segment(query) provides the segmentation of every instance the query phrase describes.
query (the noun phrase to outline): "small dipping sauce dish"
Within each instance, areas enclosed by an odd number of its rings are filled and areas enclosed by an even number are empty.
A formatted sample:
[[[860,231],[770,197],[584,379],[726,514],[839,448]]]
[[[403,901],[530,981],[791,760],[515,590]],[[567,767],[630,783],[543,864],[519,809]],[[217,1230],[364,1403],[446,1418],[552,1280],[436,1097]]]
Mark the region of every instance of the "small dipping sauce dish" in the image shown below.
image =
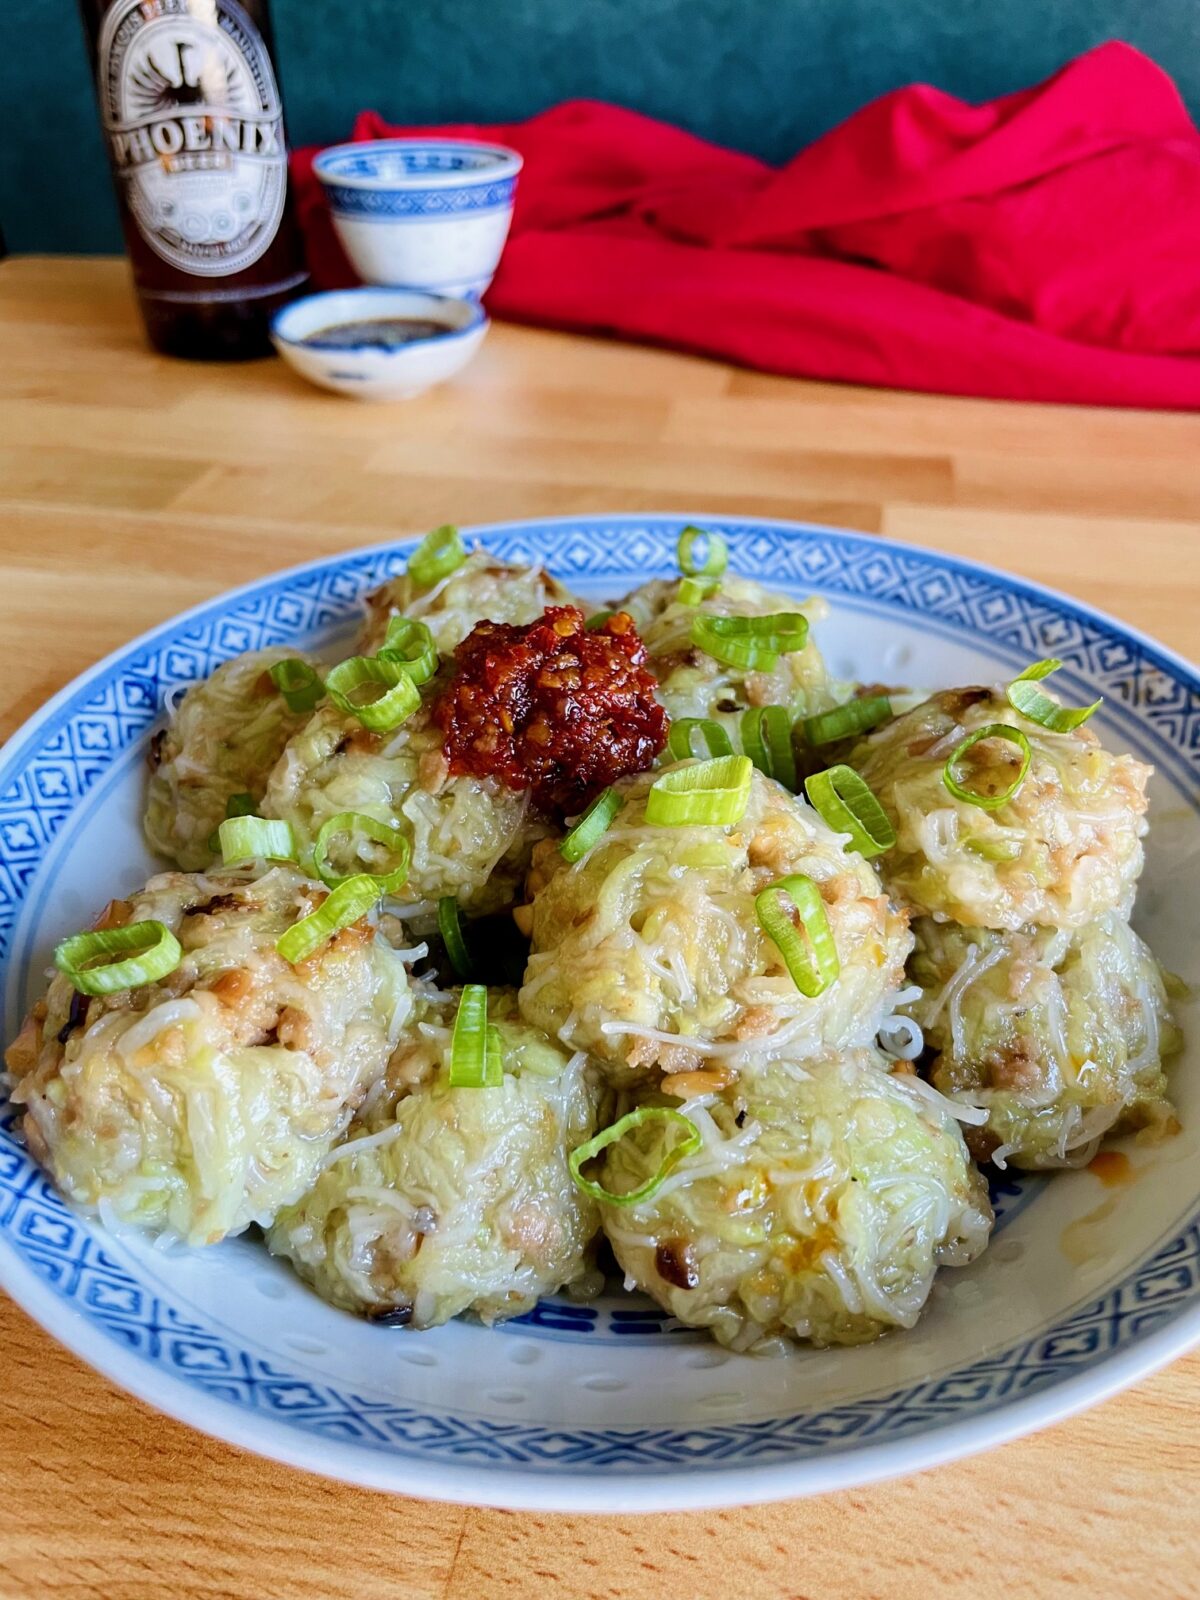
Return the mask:
[[[489,321],[480,304],[408,289],[358,288],[307,296],[284,307],[272,321],[271,336],[275,348],[290,366],[313,384],[361,399],[388,400],[411,398],[454,375],[466,365],[486,335]]]

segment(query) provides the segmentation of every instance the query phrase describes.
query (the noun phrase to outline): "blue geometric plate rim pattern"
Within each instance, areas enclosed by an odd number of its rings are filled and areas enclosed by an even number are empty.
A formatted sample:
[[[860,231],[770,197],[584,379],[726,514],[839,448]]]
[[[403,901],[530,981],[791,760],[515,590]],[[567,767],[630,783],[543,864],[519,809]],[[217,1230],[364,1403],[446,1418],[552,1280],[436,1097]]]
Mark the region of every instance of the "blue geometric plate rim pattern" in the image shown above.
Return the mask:
[[[366,1484],[448,1499],[547,1509],[648,1510],[747,1502],[846,1486],[955,1458],[1065,1416],[1152,1371],[1200,1340],[1200,1210],[1183,1217],[1137,1264],[1085,1305],[985,1360],[870,1398],[763,1421],[645,1428],[539,1426],[378,1402],[283,1367],[141,1285],[106,1246],[104,1232],[66,1209],[15,1138],[8,1115],[0,1118],[0,1284],[53,1335],[116,1382],[195,1427],[287,1462]],[[489,525],[462,530],[505,559],[544,561],[565,581],[670,573],[679,529],[690,520],[720,527],[729,542],[732,567],[768,582],[917,616],[944,631],[1027,658],[1055,654],[1151,737],[1154,758],[1192,786],[1200,772],[1200,676],[1187,662],[1128,626],[1030,581],[969,561],[867,535],[817,525],[679,514],[622,514]],[[311,634],[352,618],[363,592],[402,569],[411,539],[318,559],[207,601],[113,653],[60,691],[0,750],[0,956],[7,960],[41,860],[81,800],[161,713],[163,695],[239,651]]]

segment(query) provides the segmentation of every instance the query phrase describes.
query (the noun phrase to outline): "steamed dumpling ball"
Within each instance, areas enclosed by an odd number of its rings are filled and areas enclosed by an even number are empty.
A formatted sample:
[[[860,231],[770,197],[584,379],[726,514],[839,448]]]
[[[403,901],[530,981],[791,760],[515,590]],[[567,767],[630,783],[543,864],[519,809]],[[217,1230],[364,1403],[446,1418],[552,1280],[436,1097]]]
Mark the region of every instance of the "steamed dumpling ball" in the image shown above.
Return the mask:
[[[367,616],[357,644],[358,653],[372,654],[384,645],[389,621],[395,615],[403,615],[426,623],[440,654],[449,656],[481,620],[521,625],[536,621],[547,607],[574,604],[572,593],[542,568],[508,563],[483,550],[473,551],[451,574],[427,587],[418,584],[406,573],[389,581],[367,597]]]
[[[1144,943],[1123,919],[1111,912],[1075,931],[1033,927],[1011,934],[917,919],[910,973],[922,994],[909,1008],[934,1052],[931,1080],[944,1094],[988,1110],[987,1126],[968,1129],[968,1141],[979,1155],[1030,1168],[1081,1164],[1090,1157],[1103,1134],[1144,1127],[1164,1130],[1175,1124],[1164,1066],[1181,1040],[1171,1016],[1161,969]]]
[[[599,1225],[595,1206],[572,1182],[567,1158],[594,1131],[600,1093],[586,1058],[561,1048],[518,1018],[510,992],[491,991],[489,1019],[497,1031],[503,1079],[496,1087],[453,1087],[450,1082],[450,1044],[457,1003],[453,996],[418,1004],[416,1018],[393,1062],[385,1090],[366,1108],[343,1144],[330,1154],[310,1191],[278,1217],[268,1239],[272,1252],[285,1256],[323,1298],[345,1309],[415,1328],[429,1328],[467,1311],[488,1323],[528,1311],[542,1297],[595,1272],[588,1249]]]
[[[275,647],[236,656],[184,694],[165,731],[151,742],[151,768],[143,827],[151,847],[186,870],[207,868],[219,854],[209,843],[226,814],[227,801],[234,795],[249,794],[254,802],[260,800],[270,772],[289,738],[306,722],[309,712],[293,712],[269,675],[271,666],[299,656],[292,648]]]
[[[1111,910],[1127,916],[1143,861],[1147,783],[1151,769],[1129,754],[1110,754],[1087,725],[1068,733],[1050,733],[1013,710],[1001,689],[977,687],[942,691],[861,741],[848,759],[874,791],[897,832],[896,845],[879,860],[888,889],[917,915],[1013,932],[1029,924],[1077,929]],[[1029,740],[1031,765],[1012,798],[992,810],[955,796],[943,780],[947,760],[965,737],[993,723],[1015,728]],[[953,774],[962,787],[986,797],[1002,794],[1017,779],[1023,752],[1007,738],[985,738],[967,752]]]
[[[893,1328],[912,1328],[920,1316],[939,1266],[966,1265],[985,1248],[993,1220],[987,1190],[971,1162],[956,1121],[928,1090],[908,1076],[890,1075],[873,1051],[856,1050],[799,1063],[780,1061],[744,1074],[736,1085],[635,1126],[583,1171],[615,1198],[601,1205],[603,1227],[629,1286],[641,1289],[684,1324],[708,1329],[719,1342],[738,1350],[766,1350],[783,1338],[837,1346],[866,1342]],[[660,1176],[691,1123],[700,1146],[668,1170],[660,1186],[640,1203],[620,1201]]]
[[[719,591],[698,606],[683,604],[679,598],[680,580],[650,580],[621,601],[619,607],[631,615],[650,655],[650,665],[659,683],[660,696],[672,720],[683,718],[711,718],[725,726],[736,749],[740,749],[737,725],[741,712],[751,707],[775,704],[785,706],[794,718],[829,709],[849,696],[849,688],[834,681],[810,630],[804,649],[781,655],[769,670],[753,670],[723,663],[691,642],[690,629],[699,612],[723,616],[755,616],[801,612],[813,626],[828,614],[828,605],[818,598],[797,602],[794,598],[772,592],[756,582],[727,573],[721,578]]]
[[[58,973],[7,1054],[14,1103],[24,1108],[23,1131],[27,1146],[72,1203],[107,1220],[207,1245],[256,1223],[268,1226],[280,1207],[300,1197],[370,1089],[382,1079],[412,1005],[403,961],[365,919],[344,928],[301,963],[293,965],[275,949],[278,936],[325,901],[328,890],[283,865],[257,875],[255,869],[157,876],[129,900],[109,906],[105,927],[150,920],[163,923],[183,948],[179,966],[160,980],[98,998],[78,994],[67,976]]]
[[[450,776],[443,752],[443,737],[424,706],[391,732],[375,733],[332,703],[325,703],[289,741],[267,783],[262,808],[264,815],[288,820],[301,853],[311,852],[323,824],[342,813],[359,813],[400,832],[412,847],[408,880],[396,893],[428,918],[438,898],[455,895],[465,910],[480,916],[512,904],[530,860],[533,843],[551,830],[531,805],[528,793],[505,787],[492,777]],[[372,856],[341,863],[343,870],[378,871],[375,842],[363,837],[362,845]]]
[[[755,770],[744,815],[733,825],[654,826],[646,820],[647,797],[661,771],[624,779],[615,786],[625,803],[609,829],[579,861],[569,864],[552,842],[537,846],[529,882],[531,907],[521,913],[532,934],[532,948],[520,997],[522,1014],[532,1023],[602,1061],[615,1083],[643,1080],[659,1072],[736,1071],[747,1062],[787,1054],[791,1060],[872,1040],[900,985],[911,942],[905,915],[893,908],[873,869],[803,801]],[[840,964],[839,975],[813,999],[800,992],[775,944],[761,928],[754,901],[759,892],[793,873],[812,880],[818,890]]]

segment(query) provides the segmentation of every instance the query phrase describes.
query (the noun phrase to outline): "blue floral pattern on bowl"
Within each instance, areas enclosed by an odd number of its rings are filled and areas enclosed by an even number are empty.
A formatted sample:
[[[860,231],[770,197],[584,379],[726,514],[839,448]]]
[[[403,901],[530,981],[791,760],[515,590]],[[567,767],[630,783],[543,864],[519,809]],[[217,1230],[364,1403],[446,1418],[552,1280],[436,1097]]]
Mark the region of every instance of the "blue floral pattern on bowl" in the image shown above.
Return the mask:
[[[496,177],[498,170],[508,172],[512,167],[511,153],[495,147],[475,145],[464,142],[427,143],[415,140],[380,141],[336,147],[319,153],[314,167],[323,180],[356,179],[377,182],[403,182],[415,177],[435,175],[441,178],[453,175],[459,178]]]
[[[337,214],[362,220],[410,218],[433,219],[510,208],[513,202],[516,180],[510,178],[471,186],[446,189],[380,191],[346,187],[327,181],[324,189],[330,206]]]

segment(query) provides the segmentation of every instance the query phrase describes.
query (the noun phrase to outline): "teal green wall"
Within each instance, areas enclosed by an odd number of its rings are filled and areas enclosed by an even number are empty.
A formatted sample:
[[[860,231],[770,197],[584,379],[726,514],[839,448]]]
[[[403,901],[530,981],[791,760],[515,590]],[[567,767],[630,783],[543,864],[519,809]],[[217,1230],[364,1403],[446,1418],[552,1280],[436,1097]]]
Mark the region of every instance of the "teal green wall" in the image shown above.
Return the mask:
[[[873,96],[908,81],[923,78],[970,99],[992,96],[1045,76],[1072,55],[1108,37],[1123,37],[1153,56],[1174,75],[1195,116],[1200,110],[1200,0],[809,0],[350,0],[273,0],[277,47],[292,142],[329,142],[346,134],[355,109],[368,105],[397,120],[516,118],[577,94],[611,98],[772,159],[781,159]],[[0,0],[5,26],[0,65],[0,219],[11,250],[114,250],[121,245],[99,140],[79,21],[72,0]]]

